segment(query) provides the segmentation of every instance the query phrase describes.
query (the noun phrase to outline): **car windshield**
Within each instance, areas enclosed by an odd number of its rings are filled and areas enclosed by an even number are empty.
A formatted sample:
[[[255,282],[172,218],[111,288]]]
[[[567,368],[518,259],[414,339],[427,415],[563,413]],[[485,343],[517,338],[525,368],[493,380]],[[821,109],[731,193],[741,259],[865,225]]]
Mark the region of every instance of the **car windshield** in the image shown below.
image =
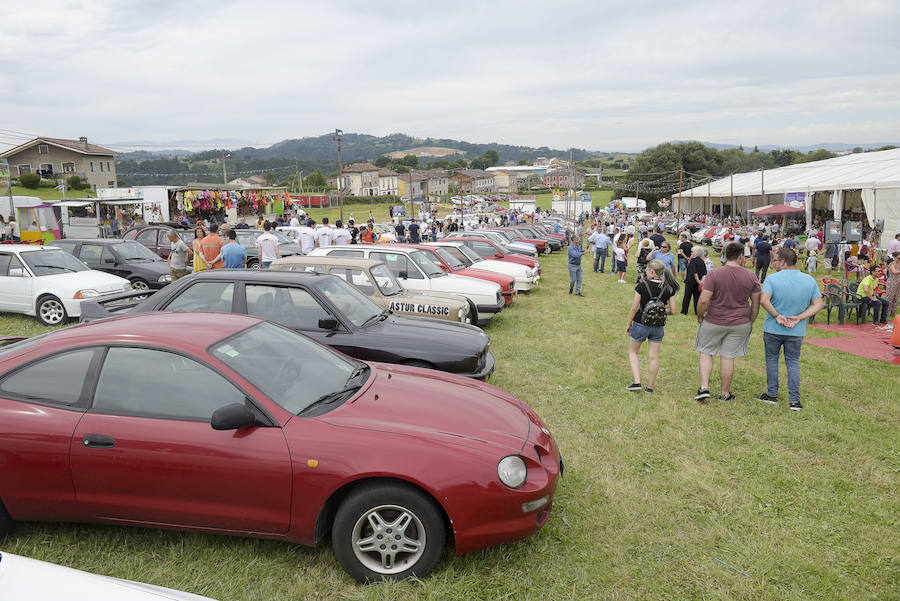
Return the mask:
[[[20,254],[20,258],[24,261],[36,276],[55,275],[62,273],[67,273],[85,271],[91,270],[89,267],[69,253],[60,249],[41,249],[43,250],[25,251]]]
[[[183,241],[191,248],[193,241],[195,238],[195,232],[187,230],[183,231],[178,230],[176,233],[182,241]]]
[[[384,296],[391,296],[402,293],[404,289],[387,266],[383,264],[379,264],[372,267],[370,270],[371,275],[379,289]]]
[[[440,246],[435,248],[438,254],[455,272],[458,269],[464,269],[473,263],[467,260],[465,256],[459,257],[462,253],[456,248],[445,246]]]
[[[437,265],[432,261],[424,251],[415,251],[409,254],[411,260],[430,278],[445,276],[447,274]]]
[[[114,245],[114,249],[121,259],[126,262],[133,261],[161,261],[160,257],[141,244],[136,242],[129,241]]]
[[[270,231],[277,239],[279,244],[291,244],[294,242],[283,233],[278,231]]]
[[[456,257],[452,251],[453,250],[446,247],[436,247],[435,250],[438,256],[440,256],[454,271],[463,269],[468,266],[465,264]]]
[[[457,251],[463,255],[472,263],[477,263],[485,260],[473,250],[466,246],[459,246],[452,249],[455,251]]]
[[[298,414],[326,396],[347,389],[352,380],[356,380],[357,370],[365,364],[351,360],[325,346],[315,342],[300,334],[269,322],[261,322],[212,345],[209,349],[210,353],[288,412]]]
[[[316,288],[356,326],[364,326],[373,323],[386,314],[384,310],[355,288],[342,279],[335,277],[326,277],[316,284]]]

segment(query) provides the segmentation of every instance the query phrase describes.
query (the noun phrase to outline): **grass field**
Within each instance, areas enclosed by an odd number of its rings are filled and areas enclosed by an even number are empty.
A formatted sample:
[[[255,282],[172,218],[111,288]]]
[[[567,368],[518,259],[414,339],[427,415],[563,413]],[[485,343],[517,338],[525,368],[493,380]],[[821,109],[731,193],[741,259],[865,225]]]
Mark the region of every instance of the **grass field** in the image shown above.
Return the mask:
[[[12,186],[12,194],[15,196],[35,196],[47,200],[61,200],[63,197],[63,193],[55,188],[46,188],[30,189],[18,186]],[[89,190],[67,190],[65,197],[70,199],[77,198],[96,197],[96,193]],[[0,196],[4,195],[7,191],[5,187],[0,191]]]
[[[900,370],[895,366],[807,345],[801,358],[803,412],[788,411],[783,372],[781,404],[772,407],[752,399],[766,388],[760,320],[754,327],[749,357],[737,360],[734,386],[737,401],[700,404],[690,399],[697,387],[697,356],[692,346],[697,325],[694,317],[672,316],[662,346],[662,366],[655,393],[627,393],[626,318],[634,287],[616,285],[612,275],[585,272],[584,298],[567,295],[566,256],[558,253],[542,259],[544,278],[538,289],[522,294],[487,327],[498,366],[492,382],[530,403],[548,423],[564,454],[567,468],[556,492],[553,512],[545,528],[527,540],[460,556],[448,551],[431,576],[420,582],[370,586],[357,586],[344,574],[327,545],[314,550],[284,543],[133,528],[60,524],[23,524],[0,544],[0,549],[104,574],[179,588],[225,600],[370,599],[618,599],[834,599],[884,600],[900,598],[900,412],[897,404]],[[44,332],[34,319],[0,314],[0,334]]]

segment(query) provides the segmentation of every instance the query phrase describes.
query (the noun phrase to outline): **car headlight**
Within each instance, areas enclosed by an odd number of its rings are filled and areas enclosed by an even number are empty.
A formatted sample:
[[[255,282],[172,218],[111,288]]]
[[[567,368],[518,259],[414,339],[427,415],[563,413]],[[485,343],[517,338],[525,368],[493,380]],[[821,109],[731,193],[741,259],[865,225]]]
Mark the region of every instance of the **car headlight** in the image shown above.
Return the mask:
[[[95,298],[99,296],[99,292],[94,289],[83,289],[76,292],[73,297],[75,299],[82,299]]]
[[[501,482],[510,488],[516,489],[520,487],[525,483],[527,475],[527,468],[522,458],[517,455],[511,455],[503,458],[499,461],[497,469],[498,476]]]
[[[123,284],[123,291],[127,292],[133,289],[133,286],[131,282],[125,282],[127,283]]]
[[[461,307],[458,311],[458,318],[461,322],[464,319],[465,313],[464,309],[462,308]]]
[[[171,281],[171,276],[170,274],[166,274],[159,277],[158,280],[159,283],[167,283]]]

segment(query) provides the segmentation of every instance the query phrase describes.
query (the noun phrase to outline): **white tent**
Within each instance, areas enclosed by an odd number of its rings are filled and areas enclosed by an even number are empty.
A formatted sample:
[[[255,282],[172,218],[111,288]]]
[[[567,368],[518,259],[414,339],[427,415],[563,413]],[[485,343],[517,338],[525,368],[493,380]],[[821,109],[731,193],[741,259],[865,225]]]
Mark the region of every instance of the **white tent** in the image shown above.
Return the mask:
[[[630,211],[641,210],[646,210],[647,205],[645,200],[634,197],[622,197],[621,201],[622,200],[625,204],[626,210],[632,210]]]
[[[877,220],[884,220],[885,227],[881,242],[882,248],[900,229],[900,148],[875,152],[852,154],[810,163],[802,163],[776,169],[737,174],[689,189],[673,196],[673,205],[679,210],[691,210],[691,199],[706,212],[716,205],[735,203],[736,212],[742,213],[752,208],[772,203],[783,203],[785,194],[805,193],[810,200],[816,192],[828,194],[827,207],[838,220],[844,207],[845,191],[860,191],[865,215],[869,225],[873,227]],[[812,211],[812,201],[806,203],[806,216],[809,221]]]

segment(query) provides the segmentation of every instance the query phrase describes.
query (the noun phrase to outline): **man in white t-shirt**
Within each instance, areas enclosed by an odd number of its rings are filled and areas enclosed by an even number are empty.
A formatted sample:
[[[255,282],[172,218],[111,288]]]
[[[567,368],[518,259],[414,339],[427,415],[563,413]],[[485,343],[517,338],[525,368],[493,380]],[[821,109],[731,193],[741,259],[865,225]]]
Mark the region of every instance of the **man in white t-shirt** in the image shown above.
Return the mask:
[[[345,228],[341,220],[337,220],[335,224],[336,228],[332,233],[333,239],[333,243],[336,245],[345,245],[351,243],[352,236],[349,230]]]
[[[329,246],[334,243],[333,236],[333,231],[329,225],[329,221],[327,217],[323,217],[321,226],[315,231],[316,246],[321,248]]]
[[[818,251],[820,243],[817,237],[811,236],[806,239],[805,246],[808,251]]]
[[[257,238],[256,245],[258,251],[260,264],[262,269],[268,269],[271,263],[280,257],[278,246],[278,239],[271,233],[272,225],[267,221],[264,225],[264,233]]]
[[[300,228],[298,232],[298,241],[301,247],[301,251],[305,255],[309,254],[315,247],[316,233],[313,227],[315,223],[312,219],[308,219],[305,225]]]
[[[289,225],[292,227],[298,227],[300,226],[300,222],[296,212],[295,214],[294,212],[293,216],[290,221]]]

